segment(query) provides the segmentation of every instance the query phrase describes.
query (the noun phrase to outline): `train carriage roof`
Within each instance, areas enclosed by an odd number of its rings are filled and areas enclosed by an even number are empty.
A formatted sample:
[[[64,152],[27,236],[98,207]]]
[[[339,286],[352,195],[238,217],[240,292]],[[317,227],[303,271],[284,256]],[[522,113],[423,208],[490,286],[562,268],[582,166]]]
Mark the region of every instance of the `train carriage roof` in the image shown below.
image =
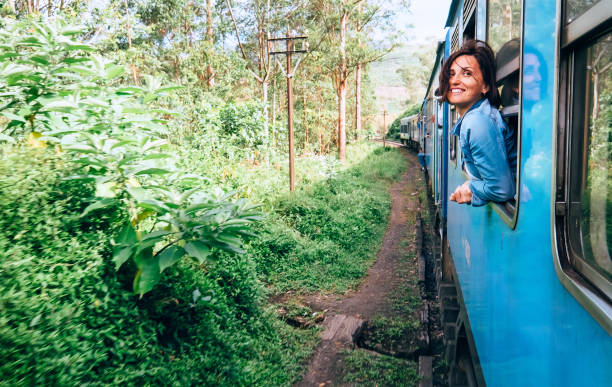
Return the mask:
[[[452,27],[454,20],[457,15],[456,16],[457,11],[459,8],[460,0],[453,0],[451,4],[447,18],[445,25],[445,27]]]

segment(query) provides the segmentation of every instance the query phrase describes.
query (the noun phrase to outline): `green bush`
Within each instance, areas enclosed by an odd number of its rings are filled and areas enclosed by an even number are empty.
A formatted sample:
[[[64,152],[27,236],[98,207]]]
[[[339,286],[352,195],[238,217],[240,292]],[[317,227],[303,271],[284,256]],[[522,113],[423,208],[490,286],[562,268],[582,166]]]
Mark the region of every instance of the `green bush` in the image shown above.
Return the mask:
[[[258,282],[254,264],[247,255],[218,254],[217,260],[200,266],[190,261],[182,261],[166,270],[159,285],[140,299],[131,292],[132,270],[127,264],[117,273],[112,258],[110,235],[120,227],[115,220],[119,209],[108,207],[90,219],[79,216],[95,192],[88,186],[62,178],[73,173],[60,156],[49,150],[3,146],[0,150],[0,276],[0,344],[3,350],[0,356],[0,379],[3,385],[20,386],[45,385],[75,386],[80,385],[211,385],[290,384],[299,371],[300,359],[306,355],[313,338],[311,333],[298,333],[278,321],[274,314],[262,309],[261,286]]]

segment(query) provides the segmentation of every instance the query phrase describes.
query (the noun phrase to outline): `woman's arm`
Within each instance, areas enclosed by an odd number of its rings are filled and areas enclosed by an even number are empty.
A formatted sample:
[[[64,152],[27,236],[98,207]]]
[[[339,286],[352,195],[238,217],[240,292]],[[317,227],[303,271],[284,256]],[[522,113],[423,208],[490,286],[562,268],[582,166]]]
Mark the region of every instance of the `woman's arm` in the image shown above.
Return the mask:
[[[472,193],[472,206],[481,206],[490,201],[503,202],[513,198],[515,193],[515,185],[509,164],[503,136],[500,129],[496,127],[494,122],[490,117],[480,114],[476,114],[469,118],[468,122],[464,122],[462,126],[468,129],[466,133],[470,151],[474,164],[481,178],[469,180],[469,187]]]

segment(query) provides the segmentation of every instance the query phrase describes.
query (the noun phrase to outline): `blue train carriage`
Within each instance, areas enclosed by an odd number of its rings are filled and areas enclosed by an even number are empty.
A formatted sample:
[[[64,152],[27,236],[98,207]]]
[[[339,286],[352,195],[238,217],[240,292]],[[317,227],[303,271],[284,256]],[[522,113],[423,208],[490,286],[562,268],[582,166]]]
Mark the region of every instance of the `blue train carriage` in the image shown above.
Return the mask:
[[[445,41],[439,41],[437,47],[433,70],[431,74],[425,98],[422,107],[422,120],[424,131],[423,148],[425,155],[427,176],[427,182],[431,190],[432,196],[435,201],[437,211],[442,211],[444,201],[443,178],[445,174],[443,167],[446,149],[445,137],[447,130],[447,117],[444,112],[446,104],[442,103],[437,93],[439,73],[444,62],[445,54]]]
[[[612,43],[612,1],[536,0],[458,0],[452,2],[446,24],[448,30],[442,49],[445,58],[468,38],[486,39],[496,53],[497,80],[502,100],[501,113],[516,134],[518,149],[515,199],[505,203],[493,203],[477,208],[448,201],[449,194],[466,179],[457,137],[448,134],[458,115],[445,102],[440,109],[434,97],[441,56],[440,46],[423,108],[424,142],[430,184],[438,202],[442,243],[437,274],[449,372],[449,385],[532,386],[612,386],[612,261],[609,254],[612,237]],[[442,131],[434,130],[438,124],[437,115],[442,117]]]
[[[410,138],[410,134],[408,130],[408,117],[403,117],[405,118],[400,119],[400,142],[404,145],[408,145],[408,141]]]
[[[402,118],[400,121],[400,139],[402,144],[413,150],[418,150],[419,146],[418,119],[419,114],[415,114],[410,116]]]
[[[420,127],[419,120],[420,114],[415,114],[409,117],[409,137],[411,144],[411,148],[416,151],[420,150],[419,149],[420,139]]]

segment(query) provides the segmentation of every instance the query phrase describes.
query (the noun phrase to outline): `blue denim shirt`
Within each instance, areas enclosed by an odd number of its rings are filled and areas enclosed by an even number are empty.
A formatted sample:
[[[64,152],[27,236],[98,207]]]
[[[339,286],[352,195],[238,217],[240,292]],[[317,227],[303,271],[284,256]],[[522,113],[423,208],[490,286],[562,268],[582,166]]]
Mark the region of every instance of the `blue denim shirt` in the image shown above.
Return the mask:
[[[490,201],[499,202],[504,202],[514,197],[515,193],[516,161],[517,155],[515,138],[512,130],[508,128],[499,111],[491,106],[485,97],[472,106],[457,122],[451,133],[459,137],[462,152],[464,165],[470,177],[470,187],[472,191],[472,206],[481,206]]]

